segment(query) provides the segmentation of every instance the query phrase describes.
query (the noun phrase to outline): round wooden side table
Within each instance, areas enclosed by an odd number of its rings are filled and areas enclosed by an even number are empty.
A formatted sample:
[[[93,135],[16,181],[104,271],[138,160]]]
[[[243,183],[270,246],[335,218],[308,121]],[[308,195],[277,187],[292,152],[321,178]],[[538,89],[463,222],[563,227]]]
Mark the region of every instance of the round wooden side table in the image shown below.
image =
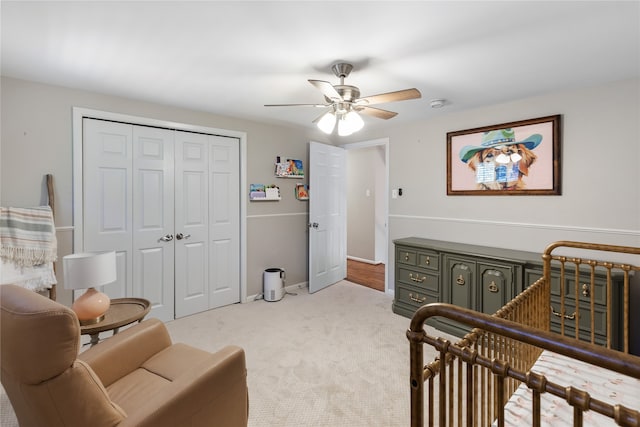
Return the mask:
[[[150,301],[140,298],[119,298],[117,299],[112,299],[110,303],[110,307],[105,314],[104,319],[97,323],[80,327],[81,335],[90,335],[91,338],[90,343],[92,347],[99,342],[99,333],[112,330],[114,335],[118,333],[120,327],[128,325],[135,322],[140,322],[150,312]]]

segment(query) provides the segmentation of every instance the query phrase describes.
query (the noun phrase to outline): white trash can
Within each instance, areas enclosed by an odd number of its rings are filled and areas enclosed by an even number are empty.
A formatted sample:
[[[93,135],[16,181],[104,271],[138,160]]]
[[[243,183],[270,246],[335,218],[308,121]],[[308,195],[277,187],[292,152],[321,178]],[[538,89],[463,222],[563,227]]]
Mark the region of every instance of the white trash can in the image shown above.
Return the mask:
[[[286,274],[284,270],[280,268],[267,268],[263,274],[263,294],[266,301],[272,302],[281,300],[284,295],[284,287]]]

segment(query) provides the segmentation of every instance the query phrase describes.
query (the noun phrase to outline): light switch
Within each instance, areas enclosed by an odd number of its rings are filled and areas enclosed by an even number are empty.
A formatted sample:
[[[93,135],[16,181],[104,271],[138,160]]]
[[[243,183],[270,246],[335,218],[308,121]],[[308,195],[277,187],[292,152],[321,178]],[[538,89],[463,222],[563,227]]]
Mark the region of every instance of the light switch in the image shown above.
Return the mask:
[[[392,189],[392,199],[396,199],[398,196],[398,190],[396,189]]]

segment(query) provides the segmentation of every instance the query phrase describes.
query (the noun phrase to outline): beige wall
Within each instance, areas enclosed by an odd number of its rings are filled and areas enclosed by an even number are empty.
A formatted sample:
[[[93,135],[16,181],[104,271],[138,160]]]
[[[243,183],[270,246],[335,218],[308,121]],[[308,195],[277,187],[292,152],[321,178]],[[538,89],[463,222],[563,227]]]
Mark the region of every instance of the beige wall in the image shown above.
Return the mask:
[[[376,175],[376,170],[373,166],[377,147],[369,147],[365,148],[347,151],[347,256],[375,262],[375,221]]]
[[[435,118],[407,125],[394,125],[391,120],[385,132],[361,132],[339,143],[347,143],[389,137],[390,188],[403,188],[403,196],[390,201],[389,241],[409,235],[540,252],[551,241],[563,239],[592,241],[640,246],[640,119],[640,81],[630,80],[597,87],[546,94],[519,101],[454,113],[443,110]],[[2,124],[0,204],[28,206],[44,202],[43,176],[51,172],[56,179],[57,213],[62,255],[70,252],[72,239],[71,192],[71,107],[77,106],[131,115],[247,132],[247,183],[277,183],[285,196],[282,202],[247,202],[247,295],[253,295],[261,292],[261,273],[265,268],[277,266],[287,270],[287,285],[307,282],[307,203],[294,200],[293,189],[297,180],[274,179],[273,166],[276,156],[301,158],[308,164],[308,140],[323,141],[323,134],[309,134],[297,129],[272,126],[188,110],[6,78],[2,78]],[[446,196],[446,132],[549,115],[562,114],[562,195],[515,197]],[[389,243],[389,265],[393,264],[393,249]],[[389,269],[389,284],[393,284],[393,270]]]
[[[459,242],[541,252],[548,243],[557,240],[578,240],[640,246],[640,100],[640,82],[636,79],[597,87],[553,93],[514,102],[448,114],[445,108],[436,118],[406,126],[389,127],[385,135],[390,139],[390,189],[402,187],[404,196],[390,200],[390,240],[410,236],[417,236]],[[446,132],[545,116],[562,114],[562,196],[446,196]],[[364,133],[357,135],[359,141],[381,136]],[[393,261],[393,251],[390,243],[390,266]]]
[[[278,127],[169,106],[153,104],[116,97],[1,77],[1,120],[2,124],[0,158],[0,206],[33,206],[46,203],[46,190],[43,177],[49,173],[53,174],[55,183],[57,233],[59,241],[59,258],[73,251],[72,184],[72,107],[79,107],[168,121],[246,132],[247,136],[247,183],[277,183],[285,196],[281,202],[257,203],[247,202],[247,295],[260,294],[262,287],[262,272],[265,268],[277,266],[287,270],[287,284],[305,283],[307,279],[307,215],[308,203],[295,200],[293,190],[294,180],[276,180],[273,172],[276,155],[303,159],[308,164],[308,140],[322,141],[322,134],[309,133],[289,127]],[[70,303],[69,292],[59,289],[60,301]]]

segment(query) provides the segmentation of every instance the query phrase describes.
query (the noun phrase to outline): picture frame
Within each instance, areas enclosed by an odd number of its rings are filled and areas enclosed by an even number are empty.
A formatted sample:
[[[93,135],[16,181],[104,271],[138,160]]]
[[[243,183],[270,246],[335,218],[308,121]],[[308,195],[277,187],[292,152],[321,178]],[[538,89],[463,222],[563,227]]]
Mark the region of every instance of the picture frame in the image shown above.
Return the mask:
[[[447,133],[447,195],[561,195],[561,152],[560,114],[543,117],[475,128]]]
[[[297,200],[309,200],[309,190],[308,185],[304,184],[297,184],[295,187],[295,196]]]

